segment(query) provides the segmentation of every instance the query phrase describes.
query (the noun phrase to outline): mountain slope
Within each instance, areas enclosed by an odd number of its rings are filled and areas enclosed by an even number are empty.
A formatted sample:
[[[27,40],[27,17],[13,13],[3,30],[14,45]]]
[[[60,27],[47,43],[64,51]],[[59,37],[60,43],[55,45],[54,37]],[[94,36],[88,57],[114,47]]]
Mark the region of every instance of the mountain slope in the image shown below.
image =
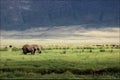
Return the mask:
[[[105,38],[110,39],[114,39],[118,40],[119,38],[119,28],[116,27],[112,28],[85,28],[85,26],[79,25],[77,26],[59,26],[49,27],[45,27],[33,28],[21,31],[11,30],[13,31],[2,30],[0,31],[1,33],[1,37],[4,38],[11,38],[15,39],[13,38],[20,39],[57,39],[55,38],[62,39],[83,39],[87,40],[92,39],[103,39],[103,38],[107,39]]]
[[[119,3],[120,1],[118,0],[0,0],[0,6],[1,4],[0,11],[0,16],[1,22],[0,20],[1,25],[1,29],[6,30],[21,30],[28,29],[34,27],[43,27],[48,26],[46,27],[58,26],[77,25],[89,24],[91,25],[87,27],[99,27],[104,25],[109,26],[113,25],[117,26],[119,23],[119,14],[120,10]],[[94,25],[96,26],[93,26]]]

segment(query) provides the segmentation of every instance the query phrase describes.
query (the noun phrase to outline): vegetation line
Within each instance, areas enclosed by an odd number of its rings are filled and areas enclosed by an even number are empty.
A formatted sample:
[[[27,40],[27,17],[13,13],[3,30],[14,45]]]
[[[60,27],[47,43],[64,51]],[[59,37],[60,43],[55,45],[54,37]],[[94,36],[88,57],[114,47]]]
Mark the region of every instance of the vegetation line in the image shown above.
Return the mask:
[[[112,67],[114,68],[107,68],[95,70],[89,69],[85,70],[75,69],[65,68],[67,69],[31,69],[17,68],[1,68],[0,71],[5,72],[13,72],[17,71],[29,73],[31,72],[34,73],[47,74],[54,73],[61,74],[67,71],[68,71],[74,74],[101,74],[107,72],[115,72],[113,73],[118,72],[119,73],[120,72],[120,68]]]

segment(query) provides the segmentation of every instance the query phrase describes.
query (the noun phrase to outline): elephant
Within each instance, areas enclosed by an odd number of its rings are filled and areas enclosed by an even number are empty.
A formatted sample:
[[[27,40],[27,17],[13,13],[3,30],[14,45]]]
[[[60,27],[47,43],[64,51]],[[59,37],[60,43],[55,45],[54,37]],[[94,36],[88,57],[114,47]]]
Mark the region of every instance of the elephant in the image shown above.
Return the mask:
[[[36,50],[38,50],[39,53],[41,53],[42,48],[39,46],[35,44],[31,45],[25,44],[22,48],[24,54],[31,53],[33,55],[34,55]]]
[[[39,47],[37,44],[33,44],[30,46],[34,47],[34,49],[38,51],[40,53],[42,53],[42,46],[40,45]]]

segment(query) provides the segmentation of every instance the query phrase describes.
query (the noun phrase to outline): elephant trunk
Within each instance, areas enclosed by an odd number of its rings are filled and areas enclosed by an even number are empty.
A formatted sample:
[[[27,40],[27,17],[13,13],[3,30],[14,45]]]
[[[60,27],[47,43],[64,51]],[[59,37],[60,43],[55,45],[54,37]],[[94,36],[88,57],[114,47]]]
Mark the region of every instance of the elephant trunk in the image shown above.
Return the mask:
[[[43,52],[40,51],[42,50],[38,48],[38,52],[41,53]]]

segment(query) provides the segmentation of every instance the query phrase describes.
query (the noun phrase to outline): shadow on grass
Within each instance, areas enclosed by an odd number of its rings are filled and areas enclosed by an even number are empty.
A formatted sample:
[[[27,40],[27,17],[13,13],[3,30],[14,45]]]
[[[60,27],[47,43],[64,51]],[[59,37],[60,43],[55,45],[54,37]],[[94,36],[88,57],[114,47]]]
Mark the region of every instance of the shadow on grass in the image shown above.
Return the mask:
[[[120,71],[120,69],[118,68],[114,68],[116,67],[112,68],[107,68],[95,70],[89,69],[85,70],[73,69],[65,68],[67,69],[32,69],[18,68],[1,68],[0,71],[5,72],[16,72],[14,71],[25,72],[30,73],[31,72],[36,73],[47,74],[54,73],[61,74],[68,71],[74,74],[100,74],[108,72],[113,73],[119,73]]]
[[[33,61],[19,62],[15,61],[17,62],[12,62],[12,61],[7,63],[7,66],[4,66],[0,68],[0,71],[3,72],[17,72],[15,71],[30,73],[30,72],[34,73],[47,74],[55,73],[57,74],[61,74],[68,71],[72,73],[73,74],[81,74],[79,75],[86,74],[96,74],[111,73],[118,73],[120,72],[120,68],[118,66],[114,67],[113,65],[113,67],[108,65],[109,66],[105,68],[106,65],[98,68],[96,67],[95,69],[93,65],[91,66],[90,64],[90,66],[86,63],[87,64],[83,64],[79,62],[70,62],[59,60],[44,60],[42,61],[35,61],[37,62]],[[98,64],[95,65],[99,66]],[[83,66],[83,69],[82,67],[80,66]],[[85,67],[86,65],[86,68],[84,68]]]

